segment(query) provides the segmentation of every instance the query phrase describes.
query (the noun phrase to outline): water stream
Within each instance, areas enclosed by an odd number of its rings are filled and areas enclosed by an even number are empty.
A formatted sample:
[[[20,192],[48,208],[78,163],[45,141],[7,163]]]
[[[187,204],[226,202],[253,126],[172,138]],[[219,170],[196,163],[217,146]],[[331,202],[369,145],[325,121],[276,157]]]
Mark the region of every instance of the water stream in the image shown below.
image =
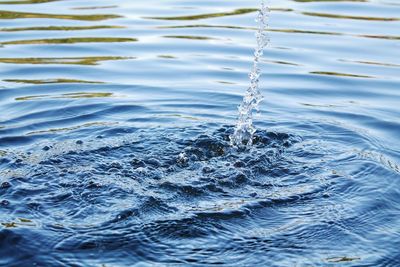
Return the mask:
[[[232,145],[240,147],[248,147],[252,145],[253,141],[253,136],[256,130],[253,124],[253,111],[258,109],[258,105],[263,100],[263,96],[259,87],[259,80],[262,73],[259,64],[263,55],[264,49],[267,45],[269,41],[266,31],[268,24],[269,14],[270,10],[263,0],[256,20],[258,24],[258,29],[256,33],[256,47],[254,53],[254,57],[252,69],[249,75],[250,81],[250,85],[246,91],[245,95],[241,104],[238,109],[239,113],[238,120],[234,132],[230,137]]]

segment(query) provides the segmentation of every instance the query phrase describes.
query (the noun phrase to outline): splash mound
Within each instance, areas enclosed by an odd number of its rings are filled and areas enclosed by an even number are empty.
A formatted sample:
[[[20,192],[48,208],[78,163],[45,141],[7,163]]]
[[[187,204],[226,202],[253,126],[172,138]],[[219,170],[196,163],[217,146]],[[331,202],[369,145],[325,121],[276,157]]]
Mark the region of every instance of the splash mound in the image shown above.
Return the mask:
[[[345,192],[351,182],[330,166],[348,158],[339,156],[342,146],[332,146],[332,151],[322,150],[305,138],[277,131],[257,131],[253,138],[253,149],[240,150],[231,147],[229,137],[234,129],[228,125],[204,135],[203,126],[193,128],[141,130],[111,129],[90,140],[66,141],[32,147],[21,152],[4,151],[1,161],[0,218],[3,227],[0,231],[0,264],[16,263],[22,265],[34,263],[40,266],[63,266],[76,262],[76,266],[118,264],[128,266],[140,262],[167,264],[213,264],[224,263],[230,265],[255,264],[258,259],[269,263],[272,258],[287,264],[295,262],[288,256],[304,250],[310,256],[322,244],[329,244],[334,236],[344,234],[338,229],[323,226],[339,222],[345,217],[337,206],[332,204],[337,189]],[[287,255],[274,253],[274,249],[285,251]]]

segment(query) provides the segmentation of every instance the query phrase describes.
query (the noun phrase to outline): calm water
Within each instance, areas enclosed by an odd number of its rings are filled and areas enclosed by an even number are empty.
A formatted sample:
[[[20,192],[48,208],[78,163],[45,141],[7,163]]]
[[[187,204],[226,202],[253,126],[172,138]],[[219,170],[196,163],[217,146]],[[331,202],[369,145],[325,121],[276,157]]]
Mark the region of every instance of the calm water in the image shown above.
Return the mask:
[[[400,4],[398,0],[330,1],[292,0],[270,1],[270,44],[261,63],[263,74],[260,87],[265,98],[255,119],[256,134],[250,151],[236,151],[228,145],[237,117],[237,108],[249,83],[248,76],[252,63],[257,25],[254,21],[260,2],[254,0],[216,1],[169,1],[59,0],[0,0],[0,266],[206,266],[220,264],[228,266],[400,266]]]

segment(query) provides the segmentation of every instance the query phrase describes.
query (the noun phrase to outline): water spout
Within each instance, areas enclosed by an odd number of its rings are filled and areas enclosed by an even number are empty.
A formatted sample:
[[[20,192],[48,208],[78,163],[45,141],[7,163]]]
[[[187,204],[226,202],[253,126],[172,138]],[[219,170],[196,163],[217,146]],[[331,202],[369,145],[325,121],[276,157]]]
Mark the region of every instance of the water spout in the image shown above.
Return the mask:
[[[256,20],[258,23],[258,29],[256,35],[257,46],[254,53],[253,67],[249,75],[250,81],[250,85],[246,91],[245,95],[241,104],[238,109],[239,113],[238,120],[234,132],[230,137],[231,146],[242,147],[250,147],[252,144],[252,137],[256,130],[253,124],[253,111],[258,110],[258,106],[263,98],[259,86],[259,80],[261,75],[261,71],[259,65],[264,49],[269,42],[269,39],[266,32],[268,25],[269,14],[270,10],[263,0]]]

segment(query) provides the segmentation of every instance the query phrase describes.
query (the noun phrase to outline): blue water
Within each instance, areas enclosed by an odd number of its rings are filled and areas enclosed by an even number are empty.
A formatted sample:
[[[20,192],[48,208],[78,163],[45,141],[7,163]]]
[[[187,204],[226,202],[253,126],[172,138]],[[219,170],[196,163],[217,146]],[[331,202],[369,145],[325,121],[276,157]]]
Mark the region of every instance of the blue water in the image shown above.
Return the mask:
[[[211,265],[240,266],[400,266],[400,12],[398,0],[350,1],[271,1],[269,37],[271,41],[260,64],[263,74],[260,86],[264,99],[254,120],[256,130],[252,149],[242,151],[231,148],[229,139],[237,120],[237,108],[249,83],[248,75],[253,62],[258,1],[190,1],[170,0],[166,1],[62,0],[57,1],[1,0],[0,9],[0,266],[207,266]]]

